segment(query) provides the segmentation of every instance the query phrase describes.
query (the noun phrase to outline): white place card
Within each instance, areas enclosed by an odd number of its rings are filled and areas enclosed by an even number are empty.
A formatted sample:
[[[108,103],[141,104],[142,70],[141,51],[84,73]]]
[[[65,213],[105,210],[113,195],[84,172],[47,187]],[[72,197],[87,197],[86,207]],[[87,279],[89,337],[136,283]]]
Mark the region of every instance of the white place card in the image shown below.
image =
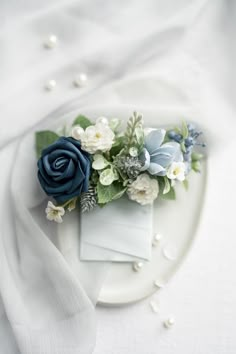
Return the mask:
[[[142,206],[134,202],[130,201],[126,196],[109,204],[103,208],[97,207],[92,211],[81,215],[80,230],[80,260],[101,261],[131,262],[138,260],[150,260],[151,256],[152,239],[153,231],[153,205]]]

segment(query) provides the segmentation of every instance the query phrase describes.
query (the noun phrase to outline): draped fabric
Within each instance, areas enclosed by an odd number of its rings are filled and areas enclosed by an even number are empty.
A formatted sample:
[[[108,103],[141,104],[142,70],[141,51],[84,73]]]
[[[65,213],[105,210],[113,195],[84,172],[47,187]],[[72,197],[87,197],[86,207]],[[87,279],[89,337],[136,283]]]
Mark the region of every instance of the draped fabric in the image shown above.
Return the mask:
[[[225,204],[224,215],[219,207],[215,209],[216,218],[221,218],[221,225],[227,225],[227,231],[231,236],[234,214],[226,195],[222,192],[216,195],[214,191],[225,190],[224,181],[227,173],[227,189],[234,200],[235,194],[233,186],[235,139],[235,71],[233,66],[235,57],[235,25],[236,7],[234,1],[169,1],[154,0],[140,1],[46,1],[10,1],[0,3],[0,122],[0,282],[0,354],[49,354],[92,353],[95,347],[96,335],[96,320],[95,307],[101,287],[110,265],[92,263],[86,264],[81,263],[76,252],[78,241],[69,237],[65,239],[58,232],[56,225],[45,223],[44,208],[44,196],[39,187],[35,176],[36,160],[34,149],[34,131],[45,128],[56,129],[60,124],[68,122],[79,112],[104,111],[104,115],[129,113],[133,110],[156,110],[171,114],[176,110],[186,116],[191,113],[206,132],[209,142],[209,189],[206,201],[205,227],[211,230],[214,221],[211,215],[214,199],[216,205]],[[73,88],[72,81],[79,72],[86,72],[89,78],[87,87],[80,89]],[[59,41],[58,46],[52,50],[45,49],[43,44],[50,32],[56,34]],[[44,89],[45,82],[52,78],[58,83],[54,91],[48,93]],[[219,228],[214,230],[215,236],[223,229]]]

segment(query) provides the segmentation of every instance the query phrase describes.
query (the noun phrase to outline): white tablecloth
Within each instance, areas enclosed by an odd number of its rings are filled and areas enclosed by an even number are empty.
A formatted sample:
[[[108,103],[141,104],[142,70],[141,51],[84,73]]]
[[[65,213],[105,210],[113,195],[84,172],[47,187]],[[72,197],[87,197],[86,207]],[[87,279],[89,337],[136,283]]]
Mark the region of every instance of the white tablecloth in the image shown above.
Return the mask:
[[[213,137],[219,146],[213,160],[219,159],[219,169],[210,172],[209,181],[217,180],[207,186],[212,199],[206,199],[207,218],[203,216],[196,241],[185,262],[170,283],[154,297],[160,301],[160,314],[154,314],[150,309],[149,300],[132,306],[114,309],[97,308],[98,325],[97,342],[95,354],[144,354],[197,353],[235,354],[236,350],[235,327],[236,308],[235,247],[235,198],[234,183],[236,171],[234,157],[236,146],[234,137],[235,121],[229,119],[228,110],[235,112],[236,85],[234,64],[236,57],[236,4],[233,0],[199,1],[178,0],[118,1],[49,1],[11,0],[0,4],[0,93],[0,147],[28,129],[57,107],[73,99],[84,105],[92,94],[96,96],[95,104],[100,104],[110,86],[117,85],[111,102],[149,105],[149,92],[155,88],[158,100],[163,104],[171,99],[183,106],[189,97],[196,105],[207,97],[207,105],[217,132]],[[12,330],[5,325],[5,315],[3,311],[0,324],[0,349],[3,354],[17,354],[16,344],[3,341],[7,332]],[[82,89],[73,88],[72,81],[79,72],[86,72],[89,78],[88,85]],[[54,50],[47,50],[42,46],[49,33],[57,34],[59,42]],[[171,314],[175,316],[176,324],[169,332],[163,328],[162,321]],[[58,82],[55,90],[47,93],[44,89],[45,81],[53,78]],[[228,130],[230,140],[226,148],[221,133]],[[135,97],[132,96],[132,81],[135,86]],[[130,81],[129,90],[125,90],[127,82]],[[222,114],[219,118],[219,100]]]

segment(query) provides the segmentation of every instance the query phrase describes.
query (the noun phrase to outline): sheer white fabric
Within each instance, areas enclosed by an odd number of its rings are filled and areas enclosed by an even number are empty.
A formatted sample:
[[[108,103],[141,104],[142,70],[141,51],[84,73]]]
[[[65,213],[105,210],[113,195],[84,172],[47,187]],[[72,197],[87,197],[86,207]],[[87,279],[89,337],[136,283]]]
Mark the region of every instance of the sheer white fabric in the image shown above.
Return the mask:
[[[233,66],[235,55],[235,3],[231,1],[153,1],[83,1],[79,2],[37,1],[3,1],[0,6],[0,15],[3,21],[0,33],[0,110],[1,114],[0,147],[0,225],[0,352],[6,354],[47,354],[90,353],[94,350],[96,331],[94,306],[107,271],[107,266],[94,264],[84,265],[78,261],[76,239],[64,239],[58,236],[54,226],[46,226],[44,220],[44,208],[40,207],[43,197],[35,178],[35,163],[33,135],[34,130],[46,127],[56,128],[60,122],[71,118],[78,111],[89,112],[89,108],[104,105],[104,113],[126,108],[128,113],[133,109],[141,110],[144,106],[154,110],[158,107],[166,111],[176,106],[184,112],[195,111],[198,121],[209,136],[210,168],[217,169],[216,154],[228,164],[233,161],[235,148],[234,139],[235,120],[232,112],[236,92]],[[78,91],[71,85],[75,75],[82,71],[88,72],[89,82],[87,87]],[[59,37],[59,46],[51,51],[43,48],[43,42],[51,32]],[[44,92],[44,83],[53,77],[58,82],[54,92]],[[221,202],[225,204],[225,222],[232,221],[234,217],[232,209],[222,197]],[[226,183],[234,199],[233,179],[229,178]],[[217,188],[223,190],[223,185],[210,188],[212,196]],[[236,172],[230,164],[231,177]],[[222,168],[222,179],[216,179],[221,184],[224,176]]]

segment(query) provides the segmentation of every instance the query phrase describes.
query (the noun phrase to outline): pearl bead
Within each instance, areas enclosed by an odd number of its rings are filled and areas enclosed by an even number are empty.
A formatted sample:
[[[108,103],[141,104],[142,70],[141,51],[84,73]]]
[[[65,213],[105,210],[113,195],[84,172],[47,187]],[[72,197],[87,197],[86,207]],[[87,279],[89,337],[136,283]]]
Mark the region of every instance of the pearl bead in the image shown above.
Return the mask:
[[[154,286],[160,289],[164,287],[164,285],[160,280],[156,280],[155,282],[154,280]]]
[[[169,329],[170,328],[175,324],[175,318],[172,316],[170,317],[163,322],[165,323],[163,323],[165,328]]]
[[[96,123],[100,123],[105,125],[109,125],[109,122],[107,118],[105,117],[99,117],[98,119],[97,117]]]
[[[84,133],[84,129],[83,128],[79,126],[76,126],[72,128],[72,130],[71,134],[74,139],[79,140],[80,140],[83,133]]]
[[[75,79],[74,82],[73,81],[75,87],[82,87],[86,86],[88,79],[86,74],[84,73],[79,74]]]
[[[129,149],[129,153],[131,157],[137,157],[138,153],[138,151],[136,147],[132,147]]]
[[[54,49],[52,48],[56,47],[58,40],[56,36],[57,35],[51,34],[44,43],[45,48],[50,49]]]
[[[177,251],[175,247],[170,245],[166,245],[168,246],[164,247],[162,251],[163,255],[167,260],[172,261],[176,260],[177,256]]]
[[[158,302],[150,301],[150,306],[152,310],[154,313],[158,313],[160,310],[160,306]]]
[[[52,79],[48,81],[47,81],[45,85],[45,89],[49,91],[53,90],[56,86],[56,81]]]
[[[137,272],[141,270],[143,266],[143,263],[141,262],[137,262],[133,263],[133,270]]]
[[[155,247],[157,246],[162,238],[162,235],[160,234],[155,234],[152,242],[152,246]]]

